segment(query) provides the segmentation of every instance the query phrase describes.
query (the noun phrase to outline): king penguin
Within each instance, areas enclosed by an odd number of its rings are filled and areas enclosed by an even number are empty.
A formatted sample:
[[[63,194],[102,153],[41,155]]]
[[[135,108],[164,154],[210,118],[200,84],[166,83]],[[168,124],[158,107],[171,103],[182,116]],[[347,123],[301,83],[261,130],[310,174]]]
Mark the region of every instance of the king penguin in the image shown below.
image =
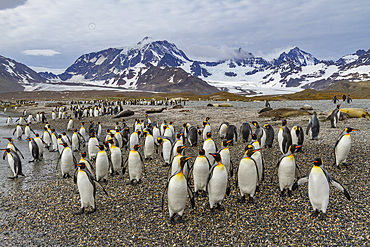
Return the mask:
[[[340,118],[340,106],[339,103],[335,109],[334,109],[329,117],[329,118],[331,122],[331,126],[332,128],[336,128]]]
[[[128,157],[127,160],[128,169],[130,182],[128,183],[136,185],[141,182],[141,178],[143,167],[143,160],[140,152],[138,152],[138,150],[141,146],[142,145],[135,144],[130,152]]]
[[[278,170],[279,186],[282,198],[283,197],[285,196],[285,189],[287,192],[288,196],[291,196],[293,186],[295,177],[300,175],[299,170],[294,157],[293,154],[296,149],[300,147],[300,146],[295,145],[291,145],[288,150],[289,151],[281,156],[276,166]]]
[[[339,189],[345,196],[349,200],[351,199],[350,195],[346,189],[339,183],[333,179],[323,167],[323,163],[321,158],[315,158],[313,161],[314,165],[311,170],[308,176],[301,178],[294,185],[294,189],[303,183],[308,182],[308,194],[313,210],[312,216],[315,217],[320,214],[319,219],[325,219],[326,212],[329,201],[330,190],[329,185],[330,184]]]
[[[33,138],[29,138],[27,139],[29,142],[29,149],[31,154],[33,158],[34,159],[29,162],[32,162],[38,161],[40,160],[39,151],[39,147],[38,145]]]
[[[358,130],[350,127],[346,127],[343,131],[339,136],[335,144],[334,151],[335,161],[335,165],[339,168],[340,164],[349,165],[346,161],[346,160],[351,148],[351,137],[350,132]]]
[[[203,146],[204,151],[205,149],[206,155],[210,163],[212,166],[214,162],[214,156],[210,154],[212,153],[216,153],[217,152],[217,148],[216,143],[212,140],[211,136],[211,132],[208,132],[207,135],[207,139],[204,141]]]
[[[210,165],[208,158],[205,155],[205,151],[204,149],[200,149],[199,154],[195,160],[193,166],[193,172],[194,188],[195,196],[198,196],[200,190],[206,193],[207,189],[206,188],[209,171],[211,167],[211,163]]]
[[[246,122],[243,122],[240,128],[239,134],[240,132],[240,137],[242,141],[248,143],[249,139],[249,137],[252,133],[252,130],[250,124]]]
[[[98,145],[99,151],[96,156],[95,162],[96,172],[96,179],[98,182],[102,181],[107,182],[109,170],[111,168],[113,171],[113,168],[111,164],[111,161],[109,157],[107,151],[106,153],[105,146],[103,145]]]
[[[257,135],[257,138],[259,142],[261,147],[264,147],[266,142],[266,134],[264,128],[261,128],[258,122],[256,121],[252,121],[251,124],[253,124],[256,128],[255,132],[253,133]]]
[[[121,151],[121,149],[115,145],[114,144],[113,139],[111,139],[106,142],[110,144],[110,156],[113,170],[111,170],[111,174],[113,175],[117,175],[119,174],[118,171],[119,170],[122,168],[123,162],[123,157]]]
[[[164,137],[158,137],[158,142],[161,146],[162,144],[162,157],[164,161],[164,166],[169,166],[171,162],[172,144],[171,139]]]
[[[17,152],[14,151],[10,148],[5,148],[7,149],[2,149],[0,150],[4,150],[3,159],[4,161],[6,156],[8,160],[8,163],[12,172],[13,177],[7,177],[10,179],[18,178],[19,175],[24,176],[25,176],[22,172],[22,165],[21,160]]]
[[[231,143],[231,140],[227,140],[229,141],[222,141],[221,144],[221,148],[222,149],[218,150],[218,154],[219,152],[221,156],[221,161],[227,169],[228,173],[230,176],[231,178],[233,175],[233,167],[232,165],[230,151],[228,147],[228,144]]]
[[[308,135],[309,136],[311,140],[318,140],[318,138],[320,127],[319,121],[317,117],[317,113],[315,112],[314,112],[310,120],[306,130],[306,135]]]
[[[93,132],[90,137],[88,141],[88,145],[87,150],[88,148],[88,153],[89,159],[95,159],[97,155],[98,154],[100,149],[99,148],[99,142],[95,135],[95,133]]]
[[[188,196],[189,195],[191,202],[192,208],[196,207],[195,206],[194,198],[193,193],[191,189],[185,176],[182,171],[185,164],[191,157],[181,157],[179,161],[178,168],[177,172],[170,177],[166,185],[165,192],[167,189],[168,203],[168,207],[170,218],[170,222],[171,224],[175,223],[175,219],[176,213],[178,216],[177,222],[182,223],[184,222],[182,218]],[[163,191],[162,198],[162,211],[163,209],[163,200],[165,193]]]
[[[254,152],[258,151],[258,149],[254,149],[250,144],[251,148],[249,148],[245,151],[245,155],[240,161],[239,166],[237,172],[237,177],[236,182],[240,192],[241,198],[239,202],[243,203],[245,202],[245,198],[246,194],[249,197],[248,202],[253,202],[253,198],[257,188],[259,177],[258,169],[256,161],[250,156],[252,156]]]
[[[274,131],[273,127],[269,124],[265,124],[263,127],[264,129],[266,134],[266,138],[265,147],[270,148],[272,147],[274,139]]]
[[[292,127],[291,132],[292,141],[292,145],[302,146],[304,141],[304,132],[302,127],[298,125],[296,125]],[[295,151],[300,152],[302,149],[302,147],[300,147],[295,149],[297,150]]]
[[[64,148],[61,153],[58,159],[57,164],[57,168],[59,163],[60,162],[62,177],[65,178],[72,176],[70,174],[70,173],[73,169],[75,164],[77,163],[75,157],[74,157],[71,149],[68,145],[67,143],[63,143],[61,144]]]
[[[74,181],[77,185],[79,191],[81,204],[81,210],[73,214],[78,215],[79,215],[84,213],[86,208],[90,206],[92,210],[86,213],[89,214],[94,213],[96,210],[96,187],[95,183],[99,184],[99,186],[103,189],[104,193],[108,196],[108,194],[101,184],[97,181],[95,179],[91,173],[87,168],[85,163],[81,162],[77,164],[78,170],[74,177]]]
[[[144,156],[145,160],[148,160],[149,158],[151,161],[154,153],[155,145],[154,138],[148,131],[144,130],[144,135],[145,139],[144,146]]]
[[[278,141],[280,150],[284,155],[288,150],[289,148],[292,144],[292,140],[291,136],[290,131],[286,125],[287,125],[287,123],[286,119],[283,119],[282,121],[282,125],[279,130],[278,135]]]
[[[207,183],[207,190],[209,199],[209,203],[212,213],[216,204],[217,209],[222,211],[225,209],[221,205],[221,201],[224,199],[225,195],[229,195],[230,191],[228,180],[228,175],[226,167],[221,163],[221,157],[219,153],[210,153],[214,157],[215,163],[211,168],[208,176]]]

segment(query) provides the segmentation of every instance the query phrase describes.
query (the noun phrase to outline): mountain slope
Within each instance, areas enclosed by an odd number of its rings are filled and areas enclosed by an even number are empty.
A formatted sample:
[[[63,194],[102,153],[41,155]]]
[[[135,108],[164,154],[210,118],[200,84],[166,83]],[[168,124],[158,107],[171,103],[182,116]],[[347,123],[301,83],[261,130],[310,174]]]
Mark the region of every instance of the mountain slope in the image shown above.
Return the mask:
[[[31,84],[36,83],[46,82],[46,79],[42,77],[36,72],[30,68],[23,64],[17,62],[11,59],[4,57],[0,55],[0,84],[2,92],[8,92],[23,91],[24,87]]]

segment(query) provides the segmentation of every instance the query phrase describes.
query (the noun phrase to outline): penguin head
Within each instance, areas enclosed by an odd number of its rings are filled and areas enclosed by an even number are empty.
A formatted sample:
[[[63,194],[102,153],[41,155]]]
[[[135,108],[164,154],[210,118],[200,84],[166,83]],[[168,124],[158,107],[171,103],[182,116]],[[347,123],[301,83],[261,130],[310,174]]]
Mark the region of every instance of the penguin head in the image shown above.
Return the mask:
[[[210,118],[211,117],[206,117],[206,121],[208,121]]]
[[[148,134],[148,131],[146,130],[143,131],[143,135],[145,138]]]
[[[141,146],[142,145],[136,144],[133,146],[133,148],[136,152]]]
[[[205,150],[204,149],[200,149],[199,151],[199,155],[205,155]]]
[[[25,140],[31,141],[32,140],[31,136],[30,138],[28,138]]]
[[[85,169],[86,168],[86,164],[83,162],[81,162],[76,165],[81,169]]]
[[[348,134],[349,133],[353,131],[357,131],[358,130],[350,127],[346,127],[345,130]]]
[[[183,126],[184,128],[188,127],[188,123],[184,123]]]
[[[221,160],[221,155],[218,153],[210,153],[210,156],[211,154],[214,158],[216,162],[220,162]]]
[[[260,126],[259,125],[257,121],[253,121],[250,123],[256,127]]]
[[[179,155],[185,147],[186,146],[178,146],[176,149],[176,151]]]
[[[87,153],[86,152],[82,152],[81,155],[82,158],[86,158],[87,157]]]
[[[99,149],[100,151],[104,151],[105,147],[104,145],[96,145]]]
[[[203,121],[203,126],[206,126],[207,125],[207,121]]]
[[[34,135],[37,137],[39,137],[39,134],[37,133]]]
[[[184,156],[180,158],[179,163],[180,169],[182,170],[186,162],[191,158],[193,158],[191,156],[187,157]]]
[[[225,140],[221,142],[221,144],[223,147],[227,147],[229,143],[233,142],[232,141],[232,140],[225,141]]]
[[[252,134],[251,136],[252,140],[257,140],[257,135],[256,134]]]
[[[324,163],[323,162],[321,158],[316,158],[312,161],[314,164],[314,166],[320,166]]]
[[[3,150],[8,153],[11,152],[11,148],[7,148],[3,149],[0,150]]]
[[[294,144],[290,146],[289,147],[289,151],[290,149],[291,153],[294,153],[297,149],[302,147],[302,145],[298,145]]]
[[[157,141],[158,143],[162,145],[163,145],[163,139],[159,137],[158,136]]]
[[[249,146],[248,144],[245,148],[245,155],[249,157],[250,157],[256,152],[260,150],[261,149],[254,149],[254,148],[253,146],[249,144]]]
[[[266,124],[262,126],[265,127],[263,128],[269,129],[272,127],[268,124]]]
[[[284,118],[282,121],[282,126],[286,126],[287,122],[286,118],[285,120]]]
[[[112,139],[110,139],[105,142],[106,144],[111,143],[109,144],[114,144],[114,140]]]
[[[211,132],[207,132],[206,136],[207,138],[211,138]]]

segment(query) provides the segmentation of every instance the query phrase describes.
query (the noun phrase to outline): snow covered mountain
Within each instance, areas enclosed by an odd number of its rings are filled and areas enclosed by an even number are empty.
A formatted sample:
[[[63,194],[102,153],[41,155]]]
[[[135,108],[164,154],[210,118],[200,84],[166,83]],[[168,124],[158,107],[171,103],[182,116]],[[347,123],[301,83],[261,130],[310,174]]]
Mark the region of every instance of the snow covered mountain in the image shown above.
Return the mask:
[[[322,89],[339,80],[366,80],[370,75],[370,67],[359,60],[368,53],[363,50],[359,50],[355,54],[345,56],[337,61],[320,61],[312,55],[295,47],[287,52],[283,52],[278,58],[268,61],[260,57],[255,57],[252,53],[244,51],[240,48],[235,50],[233,55],[228,59],[217,61],[195,61],[189,58],[174,44],[167,41],[156,41],[146,37],[134,46],[122,48],[110,48],[102,51],[85,54],[78,58],[75,63],[59,76],[62,81],[69,82],[81,82],[111,87],[120,87],[130,89],[139,89],[138,82],[143,80],[143,74],[152,81],[155,75],[149,76],[153,67],[171,67],[180,68],[192,75],[197,77],[222,90],[247,95],[253,92],[268,92],[272,90],[276,92],[285,93],[300,91],[305,88]],[[156,89],[163,88],[160,81],[155,80],[158,85]],[[352,67],[345,67],[353,63]],[[164,85],[168,82],[163,80]],[[169,74],[179,71],[175,70]]]
[[[0,55],[0,92],[8,92],[23,91],[24,88],[35,83],[46,82],[46,79],[42,77],[36,72],[30,68],[23,64],[17,62],[9,58],[4,57]]]

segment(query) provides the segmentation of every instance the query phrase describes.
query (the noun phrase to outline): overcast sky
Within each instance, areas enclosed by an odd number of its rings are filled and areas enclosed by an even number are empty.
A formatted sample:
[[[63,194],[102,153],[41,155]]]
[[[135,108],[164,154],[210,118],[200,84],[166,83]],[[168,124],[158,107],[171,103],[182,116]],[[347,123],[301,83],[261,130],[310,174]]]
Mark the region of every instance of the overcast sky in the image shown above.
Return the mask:
[[[329,59],[336,60],[345,55],[354,53],[359,49],[370,50],[370,1],[366,0],[233,0],[161,0],[157,1],[149,0],[0,0],[0,54],[30,66],[65,69],[73,63],[80,55],[113,47],[130,46],[149,36],[157,40],[166,40],[175,44],[186,53],[189,58],[212,61],[228,56],[233,49],[240,47],[254,54],[268,59],[284,50],[296,46],[320,59]]]

